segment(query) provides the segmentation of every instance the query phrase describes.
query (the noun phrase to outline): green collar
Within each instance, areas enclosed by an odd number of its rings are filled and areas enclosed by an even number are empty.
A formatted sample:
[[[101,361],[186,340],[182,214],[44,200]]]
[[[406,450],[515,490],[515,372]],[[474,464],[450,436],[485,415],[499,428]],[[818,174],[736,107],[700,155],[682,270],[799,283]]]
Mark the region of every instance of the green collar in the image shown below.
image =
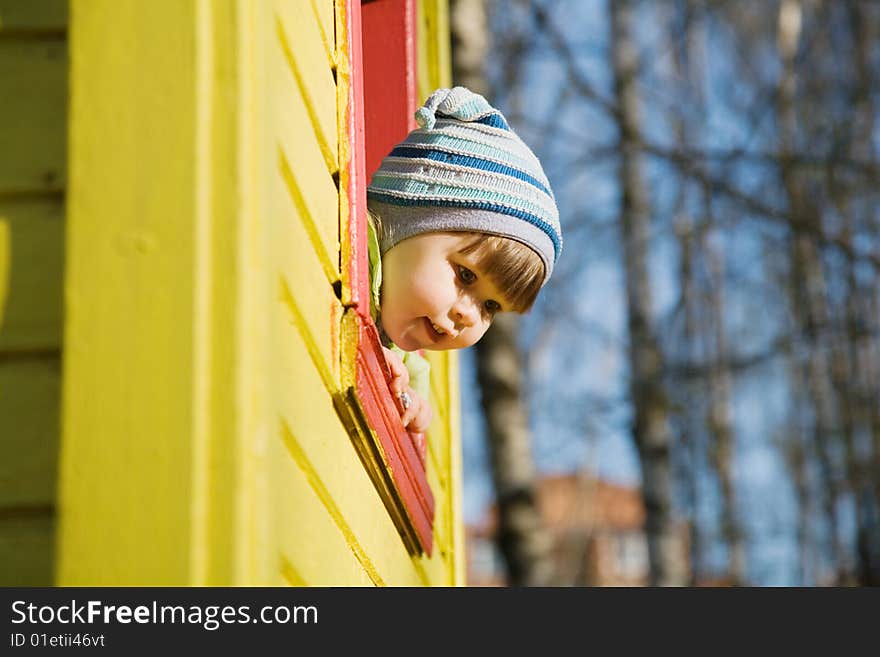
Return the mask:
[[[380,305],[380,294],[382,279],[381,257],[379,243],[377,233],[372,218],[368,217],[367,223],[368,229],[368,251],[370,275],[370,312],[375,322],[378,321],[378,316]]]

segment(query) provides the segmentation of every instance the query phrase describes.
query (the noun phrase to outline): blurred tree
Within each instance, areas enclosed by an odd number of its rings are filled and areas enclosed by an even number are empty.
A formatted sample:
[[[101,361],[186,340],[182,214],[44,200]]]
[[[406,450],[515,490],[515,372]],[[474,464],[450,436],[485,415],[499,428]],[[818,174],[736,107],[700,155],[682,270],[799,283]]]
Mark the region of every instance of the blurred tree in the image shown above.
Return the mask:
[[[518,318],[510,313],[497,316],[487,333],[475,347],[477,375],[488,432],[487,436],[498,515],[497,542],[507,567],[508,583],[512,586],[546,586],[551,582],[553,565],[549,558],[550,543],[537,508],[535,481],[536,474],[532,454],[531,436],[522,391],[522,366],[518,344]],[[452,39],[452,75],[454,83],[491,98],[484,70],[490,35],[488,30],[485,0],[451,0],[450,19]]]
[[[670,390],[680,389],[675,414],[683,416],[678,419],[678,451],[683,451],[687,468],[679,474],[679,487],[685,491],[692,519],[690,523],[690,583],[698,583],[704,577],[702,562],[703,541],[697,515],[699,508],[700,446],[708,442],[708,463],[718,478],[721,491],[721,537],[728,549],[728,568],[723,580],[732,584],[745,582],[745,560],[742,529],[736,509],[736,497],[733,476],[734,429],[731,414],[731,376],[727,367],[728,357],[724,301],[724,251],[718,246],[711,188],[702,181],[696,184],[680,174],[673,228],[679,247],[679,310],[683,315],[682,356],[690,368],[705,362],[705,376],[677,382],[674,376],[668,377]],[[703,118],[706,113],[702,65],[705,55],[694,19],[698,3],[686,0],[670,3],[669,34],[674,79],[678,95],[684,102],[671,108],[676,143],[680,153],[690,152],[703,129],[702,118],[695,123],[688,112]],[[697,198],[697,204],[687,204],[689,194]]]
[[[567,249],[535,312],[522,323],[530,371],[538,453],[582,437],[586,425],[614,435],[630,411],[647,507],[652,583],[686,582],[685,550],[671,549],[677,514],[689,519],[691,582],[838,584],[880,584],[880,134],[877,127],[880,88],[880,3],[863,0],[781,0],[771,3],[724,0],[669,0],[657,3],[594,0],[493,1],[490,24],[496,39],[490,71],[511,108],[524,107],[517,128],[533,141],[558,193]]]
[[[802,32],[803,11],[799,0],[785,0],[780,4],[778,23],[778,46],[782,63],[777,100],[777,117],[779,136],[780,172],[792,230],[790,238],[790,263],[792,316],[805,348],[804,353],[798,355],[802,380],[806,382],[810,406],[815,416],[811,433],[813,452],[818,459],[821,486],[819,492],[834,564],[842,564],[843,549],[839,541],[839,532],[835,507],[839,494],[830,451],[830,444],[835,425],[833,400],[829,382],[825,332],[828,325],[828,312],[826,304],[826,281],[815,238],[822,230],[819,208],[811,199],[800,171],[793,162],[798,136],[797,91],[798,82],[795,61]],[[808,226],[811,230],[801,230],[801,225]]]
[[[627,299],[630,391],[634,417],[633,434],[641,465],[643,495],[647,512],[646,529],[650,567],[650,583],[654,585],[686,585],[687,566],[684,560],[685,551],[673,520],[671,471],[670,464],[671,437],[668,426],[667,399],[662,380],[663,357],[653,326],[652,298],[648,267],[651,210],[641,168],[642,157],[640,103],[638,92],[639,58],[635,34],[632,3],[628,0],[612,0],[609,4],[611,19],[611,58],[613,67],[620,154],[619,174],[621,197],[620,220]]]

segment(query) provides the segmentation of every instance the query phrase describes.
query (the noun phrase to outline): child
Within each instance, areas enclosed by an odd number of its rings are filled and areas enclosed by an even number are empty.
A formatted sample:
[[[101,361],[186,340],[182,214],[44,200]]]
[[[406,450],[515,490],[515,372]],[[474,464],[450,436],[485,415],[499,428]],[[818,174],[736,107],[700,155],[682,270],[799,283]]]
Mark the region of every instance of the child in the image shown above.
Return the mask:
[[[403,405],[402,422],[410,431],[425,432],[432,418],[428,397],[428,364],[416,351],[460,349],[478,342],[498,312],[526,313],[550,276],[563,242],[555,199],[538,159],[510,128],[502,114],[480,96],[462,87],[436,90],[415,115],[420,128],[412,131],[383,161],[367,188],[370,216],[370,267],[372,274],[372,308],[394,379],[390,386]]]

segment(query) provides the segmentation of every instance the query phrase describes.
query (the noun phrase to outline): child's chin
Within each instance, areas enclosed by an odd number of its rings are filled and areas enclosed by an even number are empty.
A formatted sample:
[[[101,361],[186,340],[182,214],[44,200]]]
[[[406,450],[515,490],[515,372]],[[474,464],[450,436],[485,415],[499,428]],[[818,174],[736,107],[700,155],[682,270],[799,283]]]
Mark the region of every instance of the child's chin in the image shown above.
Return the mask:
[[[410,352],[423,350],[428,351],[444,351],[450,349],[451,347],[430,343],[425,344],[417,340],[409,340],[405,338],[400,341],[395,341],[389,334],[389,336],[394,344],[404,351]]]
[[[424,348],[419,341],[409,336],[405,335],[396,336],[388,333],[388,337],[391,341],[395,345],[404,351],[415,351]]]

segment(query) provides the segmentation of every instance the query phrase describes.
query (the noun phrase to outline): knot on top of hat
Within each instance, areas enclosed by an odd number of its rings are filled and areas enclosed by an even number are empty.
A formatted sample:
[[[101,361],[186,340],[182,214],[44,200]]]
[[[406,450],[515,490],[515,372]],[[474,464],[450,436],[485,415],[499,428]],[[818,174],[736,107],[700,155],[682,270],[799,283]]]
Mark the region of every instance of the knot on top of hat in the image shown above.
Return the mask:
[[[475,93],[464,87],[456,87],[451,89],[444,88],[436,90],[426,101],[424,105],[416,111],[415,118],[420,127],[429,130],[434,128],[438,114],[444,117],[448,117],[467,122],[478,121],[492,125],[497,125],[498,120],[488,122],[483,119],[496,115],[503,126],[509,129],[503,117],[499,111],[491,106],[483,96]]]
[[[421,128],[429,130],[433,129],[436,122],[435,111],[425,106],[423,106],[416,111],[415,116],[416,121]]]

